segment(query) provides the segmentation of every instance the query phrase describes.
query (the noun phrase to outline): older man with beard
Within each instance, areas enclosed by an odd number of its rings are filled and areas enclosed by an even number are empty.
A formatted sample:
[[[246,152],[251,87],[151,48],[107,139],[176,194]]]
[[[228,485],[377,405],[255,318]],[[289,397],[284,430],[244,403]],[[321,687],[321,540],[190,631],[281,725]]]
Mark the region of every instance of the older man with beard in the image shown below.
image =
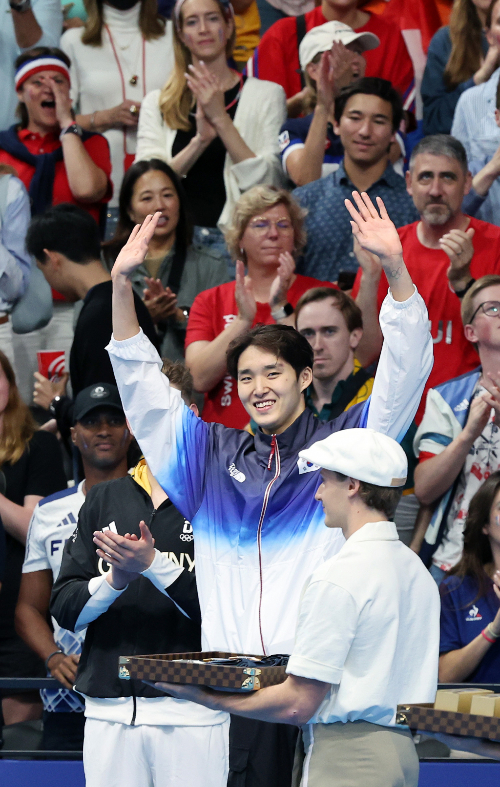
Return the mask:
[[[434,365],[424,391],[474,369],[479,362],[472,344],[465,339],[460,313],[461,298],[475,280],[487,274],[500,273],[500,227],[467,216],[462,210],[462,201],[471,188],[471,176],[468,170],[465,150],[460,142],[448,135],[434,135],[423,138],[414,148],[406,176],[407,188],[420,215],[420,221],[398,228],[405,262],[412,278],[427,306],[434,345]],[[363,312],[364,333],[357,349],[357,356],[364,365],[376,358],[382,345],[382,337],[378,324],[378,313],[389,284],[376,257],[360,249],[356,255],[361,267],[352,293]],[[416,416],[417,424],[421,420],[425,404],[425,394]]]

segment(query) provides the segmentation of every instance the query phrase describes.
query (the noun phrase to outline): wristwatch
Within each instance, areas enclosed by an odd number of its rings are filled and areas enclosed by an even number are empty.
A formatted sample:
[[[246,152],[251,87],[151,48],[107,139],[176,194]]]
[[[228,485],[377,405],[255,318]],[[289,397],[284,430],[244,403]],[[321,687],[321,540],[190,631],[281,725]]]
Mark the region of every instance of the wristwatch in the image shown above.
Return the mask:
[[[74,120],[71,124],[62,129],[59,136],[60,141],[64,135],[69,134],[75,134],[81,138],[83,133],[82,127],[78,125]]]
[[[48,408],[53,417],[57,418],[57,409],[58,405],[62,398],[59,394],[53,398]]]
[[[20,2],[12,2],[12,0],[9,0],[9,4],[11,9],[19,13],[24,13],[31,10],[31,0],[20,0]]]
[[[294,307],[288,302],[281,307],[275,310],[271,310],[271,315],[273,319],[277,321],[286,317],[290,316],[294,311]]]

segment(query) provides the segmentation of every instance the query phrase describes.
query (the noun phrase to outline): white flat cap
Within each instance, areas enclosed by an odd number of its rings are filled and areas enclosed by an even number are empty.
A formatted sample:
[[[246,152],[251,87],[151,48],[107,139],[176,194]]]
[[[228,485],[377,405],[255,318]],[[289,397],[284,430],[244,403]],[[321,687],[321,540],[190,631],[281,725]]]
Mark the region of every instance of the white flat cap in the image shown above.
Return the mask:
[[[383,487],[403,487],[407,478],[407,458],[401,446],[393,439],[372,429],[364,428],[355,428],[339,431],[299,452],[299,457],[322,468],[338,472],[355,479]]]
[[[337,41],[341,42],[346,46],[354,41],[359,41],[362,47],[362,52],[376,48],[380,43],[379,38],[374,34],[369,32],[357,33],[349,26],[338,21],[331,21],[313,28],[304,36],[299,47],[299,60],[301,69],[304,70],[308,63],[312,61],[316,54],[327,51],[332,47],[333,42]]]

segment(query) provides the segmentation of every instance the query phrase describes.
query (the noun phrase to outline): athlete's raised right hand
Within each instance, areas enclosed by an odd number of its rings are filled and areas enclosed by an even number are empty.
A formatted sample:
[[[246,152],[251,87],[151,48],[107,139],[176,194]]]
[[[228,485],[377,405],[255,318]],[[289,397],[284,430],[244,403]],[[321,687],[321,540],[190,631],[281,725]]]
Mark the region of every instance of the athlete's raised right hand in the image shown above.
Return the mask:
[[[157,212],[146,217],[142,225],[136,225],[133,230],[127,242],[121,250],[117,257],[112,269],[111,275],[114,282],[120,277],[128,278],[134,270],[141,265],[145,258],[147,253],[149,243],[153,237],[161,212]]]

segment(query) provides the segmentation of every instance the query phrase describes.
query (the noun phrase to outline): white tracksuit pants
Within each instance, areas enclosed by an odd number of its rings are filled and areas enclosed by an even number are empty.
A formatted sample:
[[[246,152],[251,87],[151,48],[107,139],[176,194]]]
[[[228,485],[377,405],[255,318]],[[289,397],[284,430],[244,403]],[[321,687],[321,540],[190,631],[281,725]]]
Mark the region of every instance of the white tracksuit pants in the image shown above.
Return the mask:
[[[228,772],[228,737],[229,721],[214,726],[157,726],[143,725],[135,726],[86,718],[83,753],[86,787],[226,787]]]

